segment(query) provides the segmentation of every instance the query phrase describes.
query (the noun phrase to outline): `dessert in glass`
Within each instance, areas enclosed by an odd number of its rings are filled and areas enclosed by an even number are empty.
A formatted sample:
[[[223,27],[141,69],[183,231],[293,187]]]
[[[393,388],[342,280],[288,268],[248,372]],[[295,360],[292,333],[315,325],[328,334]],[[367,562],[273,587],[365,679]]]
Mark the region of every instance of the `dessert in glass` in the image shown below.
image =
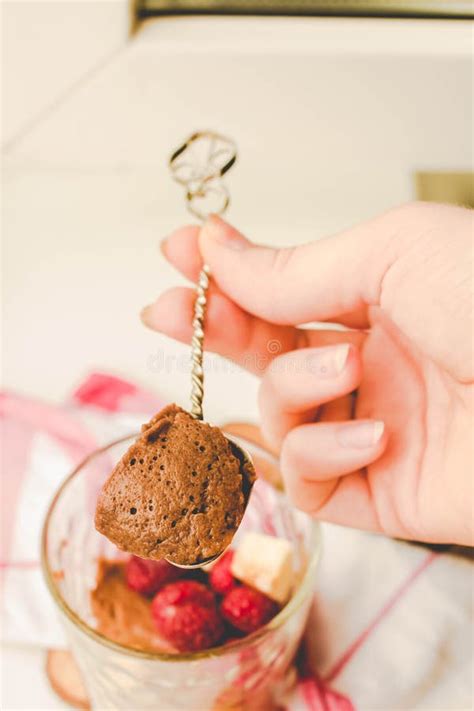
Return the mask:
[[[94,514],[99,493],[114,467],[136,439],[136,435],[120,440],[92,454],[65,481],[54,497],[43,529],[42,558],[45,579],[62,617],[71,649],[83,676],[92,709],[194,709],[199,711],[233,709],[271,710],[281,703],[290,667],[303,633],[313,595],[316,568],[320,552],[320,533],[318,524],[305,514],[292,508],[285,496],[262,478],[257,479],[231,549],[207,570],[170,572],[169,565],[162,581],[153,578],[161,561],[142,561],[120,551],[94,528]],[[198,613],[205,616],[205,635],[168,635],[167,609],[172,592],[175,605],[177,592],[182,596],[198,594],[210,600],[209,606],[200,599]],[[250,551],[265,562],[265,555],[274,548],[267,541],[290,551],[290,558],[267,590],[255,577],[256,591],[251,587],[256,572],[247,566]],[[275,465],[272,455],[253,444],[233,436],[238,446],[248,451],[255,463],[258,474]],[[249,596],[259,606],[260,622],[239,619],[241,599],[247,604]]]

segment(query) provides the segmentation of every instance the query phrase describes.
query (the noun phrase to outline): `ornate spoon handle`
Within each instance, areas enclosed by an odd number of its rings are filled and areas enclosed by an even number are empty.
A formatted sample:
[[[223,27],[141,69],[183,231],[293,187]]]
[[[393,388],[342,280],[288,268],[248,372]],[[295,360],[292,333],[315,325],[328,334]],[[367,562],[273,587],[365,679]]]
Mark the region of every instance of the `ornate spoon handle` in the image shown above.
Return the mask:
[[[169,161],[170,170],[174,179],[186,188],[186,208],[203,222],[211,213],[224,214],[230,202],[229,194],[221,178],[235,163],[237,156],[236,145],[232,140],[212,131],[205,131],[192,134],[172,155]],[[203,366],[203,346],[205,331],[205,320],[210,271],[208,265],[203,265],[198,279],[194,309],[193,332],[191,343],[191,413],[196,419],[203,420],[204,373]]]
[[[191,373],[191,413],[196,419],[203,420],[203,415],[204,375],[203,364],[203,351],[204,329],[207,300],[207,291],[209,283],[209,267],[204,264],[200,273],[196,290],[196,297],[194,306],[193,333],[191,343],[191,360],[192,364]]]

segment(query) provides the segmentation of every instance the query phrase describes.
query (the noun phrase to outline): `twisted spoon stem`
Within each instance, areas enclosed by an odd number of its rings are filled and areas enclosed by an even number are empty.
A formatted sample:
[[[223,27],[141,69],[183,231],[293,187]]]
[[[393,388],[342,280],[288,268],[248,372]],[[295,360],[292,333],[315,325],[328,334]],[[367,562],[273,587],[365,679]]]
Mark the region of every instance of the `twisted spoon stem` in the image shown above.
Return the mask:
[[[207,301],[207,292],[209,284],[209,267],[204,264],[200,273],[196,289],[196,297],[194,307],[194,316],[192,324],[193,328],[193,334],[191,342],[191,408],[190,412],[196,419],[203,420],[203,412],[204,379],[203,360],[204,327]]]
[[[227,208],[230,200],[228,192],[221,178],[234,165],[237,155],[236,145],[232,140],[212,131],[203,131],[192,134],[172,155],[169,161],[170,168],[174,179],[186,188],[186,202],[188,210],[202,222],[212,213],[223,214]],[[191,415],[199,420],[203,419],[204,373],[203,366],[203,350],[205,319],[210,271],[208,265],[203,265],[197,282],[193,322],[193,334],[191,342]],[[210,196],[218,203],[211,209],[201,207]]]

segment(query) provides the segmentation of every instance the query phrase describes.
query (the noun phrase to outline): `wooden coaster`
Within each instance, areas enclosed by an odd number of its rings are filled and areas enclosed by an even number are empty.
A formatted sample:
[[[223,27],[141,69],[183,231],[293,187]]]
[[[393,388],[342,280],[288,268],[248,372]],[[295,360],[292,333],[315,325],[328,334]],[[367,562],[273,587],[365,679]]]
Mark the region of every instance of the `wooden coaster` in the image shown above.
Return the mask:
[[[90,704],[79,669],[71,653],[64,650],[48,650],[46,662],[46,674],[53,689],[59,697],[71,706],[80,709],[91,709]]]

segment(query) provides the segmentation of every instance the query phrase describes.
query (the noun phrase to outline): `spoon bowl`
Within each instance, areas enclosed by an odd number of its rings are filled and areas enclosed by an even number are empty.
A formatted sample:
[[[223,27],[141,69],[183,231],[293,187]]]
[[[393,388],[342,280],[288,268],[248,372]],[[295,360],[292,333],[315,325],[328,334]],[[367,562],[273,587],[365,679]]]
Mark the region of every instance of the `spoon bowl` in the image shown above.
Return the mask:
[[[250,454],[232,439],[226,436],[231,448],[232,452],[239,460],[241,464],[242,482],[242,491],[244,498],[244,516],[249,501],[252,488],[255,480],[249,476],[248,472],[253,470],[253,463]],[[224,549],[212,557],[199,561],[191,561],[185,564],[175,562],[170,557],[166,557],[165,560],[176,567],[187,570],[199,569],[204,567],[217,560],[224,553],[226,549]]]

